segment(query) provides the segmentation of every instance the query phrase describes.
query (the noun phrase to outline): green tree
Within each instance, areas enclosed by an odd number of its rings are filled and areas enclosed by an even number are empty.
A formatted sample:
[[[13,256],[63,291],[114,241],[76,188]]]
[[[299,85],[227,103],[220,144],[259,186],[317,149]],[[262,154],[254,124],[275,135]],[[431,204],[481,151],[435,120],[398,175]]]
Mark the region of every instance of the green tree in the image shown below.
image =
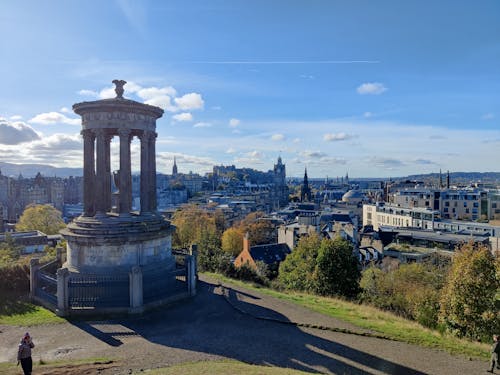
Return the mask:
[[[19,258],[21,253],[21,247],[15,244],[15,242],[12,237],[10,233],[5,233],[5,240],[0,243],[0,266],[10,264]]]
[[[193,244],[198,244],[199,247],[203,231],[207,231],[211,233],[216,233],[216,227],[213,215],[196,205],[187,205],[175,212],[172,221],[172,223],[177,227],[173,237],[174,246],[178,248],[187,248]]]
[[[492,332],[498,332],[500,328],[500,312],[495,306],[495,298],[500,289],[500,281],[498,277],[499,259],[495,259],[486,246],[475,247],[472,242],[461,246],[456,252],[453,258],[451,267],[441,297],[440,321],[444,324],[447,330],[461,337],[467,337],[473,339],[489,340]]]
[[[314,291],[314,282],[313,275],[316,264],[316,259],[321,242],[320,238],[315,232],[310,235],[301,237],[294,250],[286,257],[284,261],[280,263],[278,277],[278,281],[284,288],[292,290],[309,291]]]
[[[28,231],[37,230],[49,235],[57,233],[66,226],[62,218],[62,213],[50,205],[29,205],[24,211],[16,225],[16,231]]]
[[[223,232],[221,241],[222,243],[222,250],[229,254],[233,256],[240,254],[243,248],[243,235],[239,229],[232,227]]]
[[[251,245],[258,245],[272,243],[276,243],[276,233],[274,225],[269,221],[262,218],[266,215],[262,212],[258,211],[249,214],[241,221],[237,227],[240,232],[249,234],[249,241]]]
[[[353,254],[353,248],[351,243],[338,236],[331,240],[327,239],[323,239],[319,248],[316,263],[314,274],[316,292],[321,295],[337,295],[351,298],[356,296],[360,290],[359,286],[360,274],[357,261]]]
[[[360,283],[362,290],[361,300],[368,302],[380,308],[394,312],[407,318],[415,320],[427,327],[435,328],[438,321],[440,291],[444,283],[443,268],[430,264],[414,263],[412,264],[402,264],[398,268],[385,271],[372,267],[364,271]]]

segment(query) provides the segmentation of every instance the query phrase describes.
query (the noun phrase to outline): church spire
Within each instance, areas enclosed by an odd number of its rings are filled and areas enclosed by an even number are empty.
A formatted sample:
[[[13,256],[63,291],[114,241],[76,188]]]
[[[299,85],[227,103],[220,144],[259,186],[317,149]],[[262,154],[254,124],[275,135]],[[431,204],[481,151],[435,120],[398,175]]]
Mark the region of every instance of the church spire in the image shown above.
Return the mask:
[[[172,176],[176,176],[178,173],[178,171],[176,162],[176,158],[174,155],[174,161],[172,171]]]

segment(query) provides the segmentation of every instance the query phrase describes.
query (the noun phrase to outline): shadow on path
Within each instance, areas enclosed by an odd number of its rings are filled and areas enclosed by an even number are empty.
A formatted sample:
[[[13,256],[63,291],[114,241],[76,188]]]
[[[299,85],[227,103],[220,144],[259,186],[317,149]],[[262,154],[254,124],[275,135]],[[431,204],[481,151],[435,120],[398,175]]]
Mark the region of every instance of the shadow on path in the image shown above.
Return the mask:
[[[122,345],[122,341],[114,337],[121,335],[139,335],[153,343],[168,347],[182,349],[216,355],[248,363],[289,368],[312,372],[328,372],[359,375],[375,369],[387,374],[408,375],[425,375],[425,373],[348,346],[306,332],[291,324],[282,324],[271,321],[256,319],[233,308],[220,293],[220,288],[216,285],[200,281],[198,295],[189,301],[160,309],[135,319],[121,319],[112,322],[125,327],[127,332],[107,332],[103,329],[99,329],[99,323],[85,322],[72,323],[86,332],[112,346]],[[276,311],[239,300],[238,307],[255,315],[286,321],[286,317]],[[230,290],[229,298],[236,299],[235,292]],[[245,293],[248,298],[260,298]]]

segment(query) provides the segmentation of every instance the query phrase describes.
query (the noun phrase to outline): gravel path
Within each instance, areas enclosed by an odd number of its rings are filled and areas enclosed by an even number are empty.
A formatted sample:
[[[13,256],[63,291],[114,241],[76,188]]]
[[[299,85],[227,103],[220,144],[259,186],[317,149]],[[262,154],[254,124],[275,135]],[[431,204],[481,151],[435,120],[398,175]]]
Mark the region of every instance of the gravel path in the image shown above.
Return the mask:
[[[68,360],[95,357],[106,357],[116,360],[111,366],[103,366],[94,373],[107,374],[128,374],[130,370],[148,369],[186,362],[221,359],[232,359],[250,363],[292,368],[313,372],[340,374],[407,374],[412,375],[429,374],[483,374],[489,365],[484,361],[471,360],[439,351],[397,342],[330,331],[299,327],[255,318],[240,311],[258,316],[360,331],[357,327],[280,300],[241,288],[226,289],[207,279],[201,282],[198,295],[193,299],[155,311],[139,318],[107,321],[72,322],[26,328],[22,327],[0,326],[0,362],[15,361],[16,349],[19,337],[28,329],[35,343],[34,360]]]

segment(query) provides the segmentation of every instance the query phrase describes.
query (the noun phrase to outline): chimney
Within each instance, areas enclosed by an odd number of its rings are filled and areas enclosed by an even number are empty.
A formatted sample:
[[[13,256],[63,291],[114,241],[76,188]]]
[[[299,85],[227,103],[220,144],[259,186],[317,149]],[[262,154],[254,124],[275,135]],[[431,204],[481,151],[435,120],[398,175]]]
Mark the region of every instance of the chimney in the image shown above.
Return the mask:
[[[243,251],[249,253],[250,248],[249,241],[249,233],[247,232],[244,237],[243,240]]]

